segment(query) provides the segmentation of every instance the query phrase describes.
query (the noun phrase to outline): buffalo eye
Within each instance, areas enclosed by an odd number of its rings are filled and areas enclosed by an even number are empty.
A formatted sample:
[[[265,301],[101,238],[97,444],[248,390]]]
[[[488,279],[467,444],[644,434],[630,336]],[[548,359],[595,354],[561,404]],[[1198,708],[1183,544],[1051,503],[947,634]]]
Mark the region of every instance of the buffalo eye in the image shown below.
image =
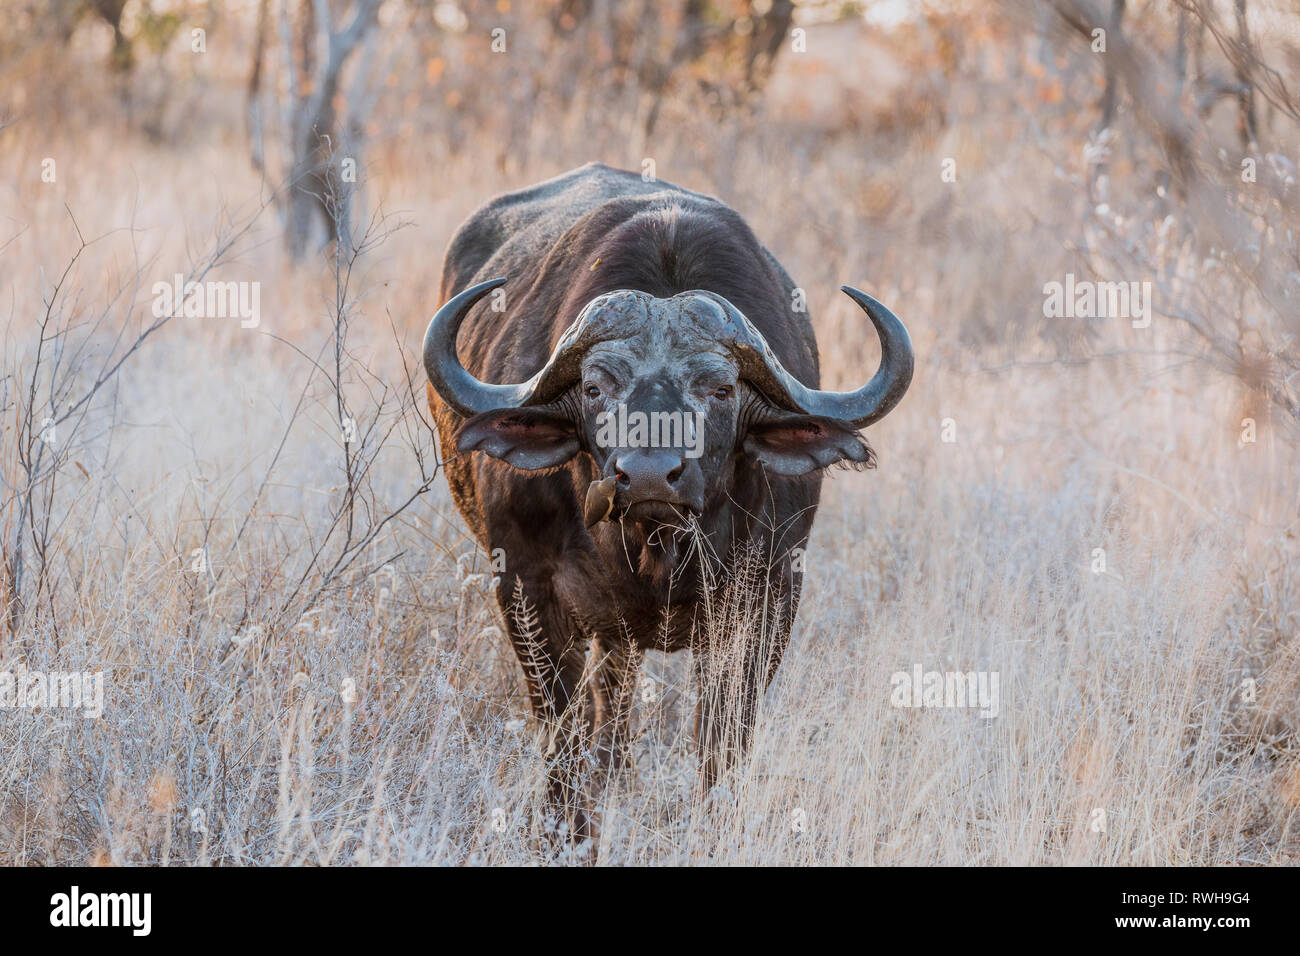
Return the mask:
[[[717,388],[713,393],[713,398],[723,401],[729,399],[733,391],[732,387],[728,385],[724,385]]]
[[[599,397],[601,393],[599,388],[593,384],[587,384],[584,390],[587,397],[594,399]]]

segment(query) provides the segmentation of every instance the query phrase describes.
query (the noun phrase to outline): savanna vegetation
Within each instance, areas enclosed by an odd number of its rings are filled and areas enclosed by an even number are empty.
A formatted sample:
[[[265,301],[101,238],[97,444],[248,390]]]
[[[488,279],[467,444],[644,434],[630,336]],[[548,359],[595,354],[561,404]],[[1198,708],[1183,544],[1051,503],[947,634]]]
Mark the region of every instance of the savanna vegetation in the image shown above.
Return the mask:
[[[0,670],[104,672],[103,717],[52,708],[0,708],[0,861],[10,864],[473,864],[565,862],[544,837],[544,757],[493,595],[512,584],[473,543],[443,483],[417,351],[437,299],[440,259],[457,225],[485,199],[596,159],[718,196],[740,212],[808,294],[827,388],[860,385],[879,359],[874,333],[838,287],[850,282],[889,304],[911,328],[918,370],[905,402],[870,433],[878,469],[830,474],[807,558],[806,592],[790,651],[764,702],[750,760],[701,793],[690,739],[693,693],[687,656],[650,655],[637,687],[632,765],[596,794],[602,864],[1288,864],[1300,855],[1300,458],[1300,9],[1287,0],[1055,0],[1047,2],[652,0],[0,0]],[[1000,673],[1000,713],[891,707],[891,674],[922,668]],[[1122,283],[1136,291],[1124,314],[1065,314],[1049,305],[1051,284]],[[232,291],[222,315],[157,308],[160,286],[198,282]],[[720,641],[746,625],[740,612],[718,615]]]

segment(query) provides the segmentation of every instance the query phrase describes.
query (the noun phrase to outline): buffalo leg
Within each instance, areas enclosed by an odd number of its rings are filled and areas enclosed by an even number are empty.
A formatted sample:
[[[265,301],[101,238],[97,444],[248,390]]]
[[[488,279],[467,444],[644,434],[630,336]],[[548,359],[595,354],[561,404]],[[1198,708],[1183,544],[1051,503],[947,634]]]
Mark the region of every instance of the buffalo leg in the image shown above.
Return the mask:
[[[595,838],[595,830],[588,811],[583,785],[590,716],[583,679],[587,642],[560,611],[549,588],[543,584],[520,584],[526,603],[502,596],[501,602],[513,646],[525,675],[533,712],[540,724],[547,767],[548,808],[557,811],[568,827],[571,840],[576,843]]]
[[[622,639],[598,637],[592,645],[593,676],[592,680],[593,728],[596,741],[596,755],[603,774],[620,769],[627,764],[630,738],[630,720],[634,692],[643,652],[630,642]]]
[[[793,612],[778,608],[768,617],[768,625],[757,634],[738,633],[734,645],[725,642],[695,647],[693,657],[698,693],[694,730],[696,750],[700,762],[701,784],[706,791],[712,788],[723,774],[747,753],[762,696],[775,674],[788,643],[793,620]]]

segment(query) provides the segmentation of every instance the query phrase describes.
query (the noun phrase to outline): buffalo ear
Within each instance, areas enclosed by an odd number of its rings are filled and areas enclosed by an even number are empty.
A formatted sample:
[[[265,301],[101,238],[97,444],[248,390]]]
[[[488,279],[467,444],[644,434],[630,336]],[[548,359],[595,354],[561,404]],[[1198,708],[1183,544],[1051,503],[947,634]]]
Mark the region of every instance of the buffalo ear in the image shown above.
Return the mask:
[[[867,468],[875,466],[875,456],[867,442],[848,423],[830,418],[782,413],[775,413],[749,426],[743,444],[744,452],[761,462],[770,472],[785,476],[800,476],[844,461]]]
[[[463,454],[478,450],[522,470],[536,470],[556,467],[569,461],[581,448],[574,423],[567,415],[552,409],[538,407],[499,409],[476,415],[465,422],[456,434],[456,449]]]

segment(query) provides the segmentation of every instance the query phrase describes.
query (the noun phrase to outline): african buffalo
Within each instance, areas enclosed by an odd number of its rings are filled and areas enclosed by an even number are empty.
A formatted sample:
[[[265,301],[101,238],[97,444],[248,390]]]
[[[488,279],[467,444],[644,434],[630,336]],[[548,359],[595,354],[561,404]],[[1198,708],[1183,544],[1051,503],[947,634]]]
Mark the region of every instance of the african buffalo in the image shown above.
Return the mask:
[[[507,560],[498,596],[548,748],[550,796],[563,808],[574,838],[592,833],[583,795],[584,754],[594,752],[603,770],[623,760],[633,684],[644,651],[691,648],[700,690],[694,735],[707,788],[744,748],[757,705],[786,646],[800,596],[802,565],[796,558],[811,530],[824,468],[839,463],[871,468],[874,454],[859,432],[897,405],[913,376],[913,351],[904,325],[883,305],[855,288],[842,288],[870,317],[882,344],[882,360],[874,378],[854,392],[820,391],[817,341],[795,284],[737,213],[710,196],[591,163],[541,184],[493,199],[461,225],[445,257],[439,309],[425,332],[423,357],[452,496],[480,545]],[[708,608],[737,586],[737,566],[758,554],[763,572],[743,575],[744,587],[760,593],[762,611],[751,633],[720,637]]]

